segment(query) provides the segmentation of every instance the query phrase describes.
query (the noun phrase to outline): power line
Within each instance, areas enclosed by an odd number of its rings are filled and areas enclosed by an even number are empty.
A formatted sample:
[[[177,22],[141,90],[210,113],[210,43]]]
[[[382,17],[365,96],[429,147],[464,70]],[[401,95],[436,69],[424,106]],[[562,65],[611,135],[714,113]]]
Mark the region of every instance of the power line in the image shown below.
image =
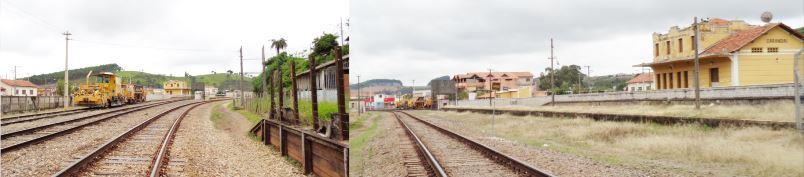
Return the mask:
[[[126,44],[115,43],[98,41],[88,40],[75,39],[71,39],[71,40],[81,42],[92,43],[106,45],[125,47],[140,48],[144,48],[160,50],[184,51],[187,52],[222,52],[220,53],[227,52],[236,52],[231,50],[209,49],[203,49],[183,48],[161,47],[155,47],[138,45]]]

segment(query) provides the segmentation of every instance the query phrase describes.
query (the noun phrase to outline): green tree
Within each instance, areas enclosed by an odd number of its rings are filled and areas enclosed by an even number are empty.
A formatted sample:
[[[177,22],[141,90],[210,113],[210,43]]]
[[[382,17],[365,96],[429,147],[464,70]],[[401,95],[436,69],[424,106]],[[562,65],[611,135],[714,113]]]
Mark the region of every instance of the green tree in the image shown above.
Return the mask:
[[[63,79],[57,81],[56,92],[57,95],[62,96],[63,96],[64,81]],[[71,82],[69,85],[68,95],[72,95],[74,93],[78,90],[78,88],[75,82]]]
[[[314,39],[313,44],[313,50],[311,54],[316,58],[316,65],[330,61],[334,59],[334,56],[332,52],[333,49],[338,46],[338,41],[337,43],[338,36],[328,33],[324,33],[323,35],[318,37]]]
[[[576,90],[585,84],[579,82],[579,78],[583,79],[587,76],[581,72],[581,67],[577,65],[570,65],[568,66],[563,66],[559,68],[553,72],[550,72],[552,68],[546,68],[544,72],[548,74],[542,74],[539,78],[539,88],[543,90],[549,90],[551,87],[550,83],[550,79],[551,75],[555,75],[554,79],[556,80],[554,82],[555,90],[552,91],[557,94],[561,94],[564,93],[572,88]]]
[[[283,38],[281,38],[277,40],[276,39],[272,39],[271,46],[272,49],[273,47],[276,51],[277,55],[281,54],[280,53],[280,50],[286,48],[287,46],[286,40]]]

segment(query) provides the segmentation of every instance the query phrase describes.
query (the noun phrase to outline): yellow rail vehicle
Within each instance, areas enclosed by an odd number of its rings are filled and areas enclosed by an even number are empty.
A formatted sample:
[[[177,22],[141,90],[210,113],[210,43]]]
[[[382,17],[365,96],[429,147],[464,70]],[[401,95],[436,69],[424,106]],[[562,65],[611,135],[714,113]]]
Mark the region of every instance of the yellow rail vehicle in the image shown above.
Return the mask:
[[[122,105],[127,102],[122,85],[119,78],[115,74],[108,72],[102,72],[94,75],[90,72],[87,76],[87,80],[85,84],[81,84],[78,92],[74,94],[73,101],[75,105],[91,107],[110,107]]]

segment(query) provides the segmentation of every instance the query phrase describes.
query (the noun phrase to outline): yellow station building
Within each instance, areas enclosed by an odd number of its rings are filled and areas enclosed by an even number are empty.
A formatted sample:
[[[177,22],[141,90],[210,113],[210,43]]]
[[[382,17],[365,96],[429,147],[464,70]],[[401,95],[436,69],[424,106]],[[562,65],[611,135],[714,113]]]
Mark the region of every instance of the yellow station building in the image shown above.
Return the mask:
[[[700,84],[701,88],[792,83],[793,81],[793,55],[804,47],[804,37],[791,28],[781,23],[770,23],[761,26],[751,25],[739,20],[710,19],[699,22],[699,48]],[[654,57],[651,63],[638,64],[637,67],[651,67],[655,74],[653,79],[657,89],[693,88],[694,56],[694,32],[692,27],[683,28],[671,27],[668,33],[664,34],[653,33],[653,50]]]
[[[174,80],[170,80],[165,82],[163,86],[165,95],[189,95],[191,94],[191,90],[189,86],[184,81]]]

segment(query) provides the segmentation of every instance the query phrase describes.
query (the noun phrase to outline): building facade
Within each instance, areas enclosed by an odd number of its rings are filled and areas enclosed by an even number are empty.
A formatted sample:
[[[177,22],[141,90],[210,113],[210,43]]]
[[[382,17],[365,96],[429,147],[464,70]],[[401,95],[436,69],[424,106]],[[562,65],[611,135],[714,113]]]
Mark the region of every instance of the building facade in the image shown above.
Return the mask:
[[[4,96],[38,96],[38,86],[28,81],[22,80],[12,80],[2,79],[0,82],[0,94]]]
[[[166,81],[163,85],[164,93],[168,95],[189,95],[191,94],[191,90],[189,86],[188,86],[186,82],[177,80],[168,80],[170,81]]]
[[[529,72],[469,72],[471,73],[456,75],[451,79],[454,81],[459,92],[480,92],[484,91],[488,92],[490,90],[494,92],[507,91],[533,85],[533,74]],[[478,94],[477,97],[488,97],[488,94]]]
[[[801,50],[804,37],[783,23],[770,23],[760,26],[746,24],[745,22],[736,20],[730,21],[719,19],[703,20],[699,25],[699,46],[693,46],[694,32],[692,27],[681,29],[673,26],[667,34],[653,34],[654,57],[652,62],[638,65],[640,67],[651,67],[654,72],[653,79],[655,89],[667,89],[690,88],[694,87],[693,81],[695,48],[698,47],[699,53],[699,83],[702,88],[793,83],[793,54]]]

